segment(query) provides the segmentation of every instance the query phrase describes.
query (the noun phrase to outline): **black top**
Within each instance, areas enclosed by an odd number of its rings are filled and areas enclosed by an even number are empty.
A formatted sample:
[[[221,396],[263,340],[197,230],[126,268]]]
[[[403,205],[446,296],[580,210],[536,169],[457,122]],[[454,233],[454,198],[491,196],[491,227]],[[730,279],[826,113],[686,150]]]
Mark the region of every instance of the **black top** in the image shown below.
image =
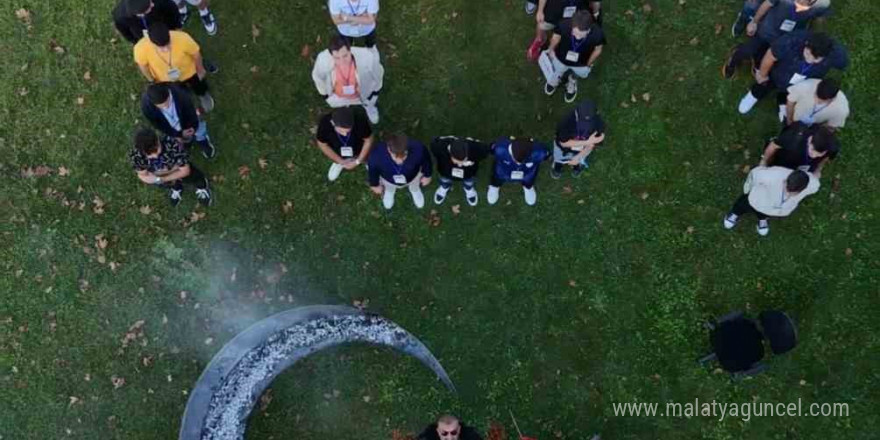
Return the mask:
[[[764,357],[763,336],[753,321],[743,318],[721,323],[711,336],[713,348],[723,369],[730,372],[744,371],[749,369]]]
[[[587,36],[581,40],[576,40],[572,34],[572,29],[571,20],[563,20],[554,30],[554,35],[559,35],[561,39],[555,50],[556,58],[565,65],[578,67],[579,66],[586,66],[592,53],[597,46],[602,46],[606,44],[606,39],[602,28],[596,25],[592,26]],[[577,54],[577,58],[568,59],[568,55],[570,51],[574,54]]]
[[[482,440],[482,438],[478,432],[474,428],[460,423],[460,429],[459,440]],[[419,433],[418,440],[441,440],[437,432],[437,423],[433,423],[425,428],[422,433]]]
[[[827,151],[825,155],[815,158],[810,158],[808,153],[809,143],[809,138],[821,128],[821,126],[815,126],[809,127],[801,123],[795,123],[785,128],[782,132],[773,142],[782,147],[774,153],[768,165],[773,166],[779,166],[791,169],[797,169],[802,166],[808,166],[811,172],[815,170],[819,163],[823,161],[826,157],[830,160],[834,160],[837,156],[839,152],[839,145],[836,141]]]
[[[157,22],[162,22],[171,30],[176,30],[181,28],[180,15],[177,7],[172,0],[152,0],[153,6],[151,11],[143,17],[139,17],[134,13],[129,12],[126,7],[126,0],[120,0],[112,12],[113,21],[115,26],[123,38],[134,44],[144,36],[143,32],[150,23]]]
[[[560,144],[573,140],[585,140],[595,133],[600,134],[604,133],[605,129],[605,125],[603,119],[595,111],[595,105],[588,106],[594,110],[583,113],[587,107],[582,105],[575,109],[558,124],[556,132],[556,141],[559,148],[566,152],[574,151],[564,147]]]
[[[332,122],[332,113],[325,114],[319,122],[316,134],[316,139],[321,142],[329,145],[334,152],[345,159],[350,158],[357,158],[360,154],[363,148],[365,142],[372,134],[372,130],[368,118],[363,110],[357,110],[353,109],[354,117],[354,123],[351,132],[346,136],[342,136],[336,131]],[[345,153],[350,153],[347,149],[343,152],[342,147],[351,147],[352,150],[350,155]]]
[[[374,187],[380,185],[380,177],[388,182],[399,185],[411,182],[421,171],[422,177],[431,177],[433,169],[431,157],[427,148],[419,141],[409,137],[407,146],[408,150],[406,158],[402,164],[397,164],[393,159],[385,142],[378,143],[370,152],[368,159],[368,184]],[[403,181],[398,181],[394,176],[402,176]]]
[[[452,162],[449,148],[453,142],[458,138],[454,136],[442,136],[434,139],[430,145],[430,149],[437,163],[437,171],[442,177],[455,180],[471,179],[477,174],[478,170],[479,162],[488,156],[490,150],[488,145],[471,138],[465,138],[469,145],[467,162],[472,163],[462,166],[457,165]]]
[[[777,61],[773,66],[770,72],[770,79],[778,89],[785,90],[791,84],[795,74],[808,78],[823,79],[832,68],[843,71],[849,64],[849,57],[846,48],[836,41],[833,41],[832,51],[818,63],[811,64],[806,62],[803,55],[806,42],[812,33],[808,31],[795,31],[778,38],[772,45],[770,50]]]
[[[584,10],[589,12],[589,0],[547,0],[544,11],[545,21],[552,24],[556,25],[563,19],[571,18],[572,14],[567,17],[565,15],[565,11],[572,11],[574,12]],[[568,8],[575,8],[573,9],[566,9]]]
[[[184,146],[173,137],[163,136],[161,140],[161,151],[157,158],[149,158],[136,148],[132,149],[129,155],[134,171],[147,171],[151,173],[162,172],[167,172],[179,167],[189,164],[189,158],[188,153]]]
[[[141,109],[144,116],[151,124],[152,126],[168,136],[177,137],[183,137],[182,131],[188,129],[197,129],[199,122],[199,118],[194,105],[189,91],[179,84],[171,83],[167,83],[180,124],[180,130],[175,129],[164,115],[161,109],[160,109],[150,102],[148,95],[144,93],[141,100]]]

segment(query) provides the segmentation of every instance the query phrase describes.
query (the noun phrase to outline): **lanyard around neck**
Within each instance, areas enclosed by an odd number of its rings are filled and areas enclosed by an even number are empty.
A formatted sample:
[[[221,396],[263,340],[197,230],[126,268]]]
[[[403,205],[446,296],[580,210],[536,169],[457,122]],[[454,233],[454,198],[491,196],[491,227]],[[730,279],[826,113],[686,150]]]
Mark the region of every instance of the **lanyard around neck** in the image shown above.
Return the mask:
[[[168,68],[173,68],[172,49],[171,44],[169,41],[168,48],[168,61],[165,61],[164,57],[162,57],[161,53],[158,48],[154,46],[154,49],[157,55],[159,55],[160,59],[164,62],[170,67]]]

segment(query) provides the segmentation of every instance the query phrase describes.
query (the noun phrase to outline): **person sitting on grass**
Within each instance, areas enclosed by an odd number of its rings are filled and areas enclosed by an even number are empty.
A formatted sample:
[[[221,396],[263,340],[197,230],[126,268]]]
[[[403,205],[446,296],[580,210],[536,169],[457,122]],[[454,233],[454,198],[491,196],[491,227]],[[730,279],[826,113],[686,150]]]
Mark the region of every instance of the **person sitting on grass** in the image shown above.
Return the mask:
[[[553,153],[553,164],[551,170],[551,177],[558,180],[562,175],[563,166],[567,165],[572,167],[572,176],[576,178],[589,166],[587,159],[595,147],[601,144],[604,139],[604,123],[600,115],[598,115],[595,103],[590,100],[585,100],[580,103],[578,107],[563,119],[557,127]]]
[[[760,166],[779,166],[791,169],[800,169],[811,172],[816,178],[821,178],[822,168],[830,161],[835,159],[839,153],[839,143],[833,131],[825,126],[816,126],[810,127],[800,123],[796,123],[786,128],[779,136],[768,143],[761,157]]]
[[[334,181],[339,177],[343,170],[353,170],[367,161],[374,142],[372,130],[367,117],[362,109],[349,107],[340,107],[323,116],[319,122],[316,134],[316,143],[323,154],[332,161],[327,177],[330,182]]]
[[[547,80],[544,87],[545,94],[552,95],[562,80],[567,78],[566,90],[564,96],[565,102],[570,103],[574,102],[577,96],[577,77],[587,78],[590,74],[594,64],[601,54],[606,43],[604,32],[601,27],[595,25],[591,13],[584,11],[580,11],[570,20],[563,21],[554,31],[547,53],[553,65],[553,73]]]
[[[562,20],[571,19],[580,10],[591,12],[591,6],[595,4],[599,5],[599,2],[587,0],[540,0],[536,7],[536,26],[535,37],[528,50],[527,57],[532,60],[536,60],[547,39],[547,32],[554,30]]]
[[[475,188],[475,180],[478,170],[479,162],[486,158],[490,151],[487,145],[471,138],[460,138],[453,136],[444,136],[433,139],[430,148],[436,162],[439,176],[439,185],[434,196],[434,204],[442,204],[445,200],[448,193],[451,189],[454,181],[461,181],[463,186],[468,204],[475,207],[478,203],[478,194]]]
[[[820,185],[819,179],[806,171],[798,170],[792,170],[782,167],[766,167],[760,166],[751,170],[743,188],[743,193],[734,204],[731,210],[725,217],[723,221],[724,228],[729,230],[735,227],[740,217],[753,212],[758,218],[757,233],[763,237],[769,234],[768,217],[787,217],[795,210],[800,202],[808,196],[818,192]]]
[[[490,205],[496,204],[499,199],[501,186],[508,182],[516,182],[522,185],[526,205],[532,206],[536,204],[537,198],[535,186],[540,164],[550,157],[549,148],[531,139],[522,139],[501,137],[491,147],[495,158],[492,177],[487,194],[487,200]]]
[[[187,34],[181,31],[171,31],[163,22],[150,23],[148,30],[148,38],[143,38],[134,46],[134,59],[144,77],[150,82],[178,82],[184,84],[199,98],[202,109],[206,112],[212,111],[214,104],[214,100],[209,92],[208,84],[205,78],[207,73],[202,58],[199,45]]]
[[[191,163],[186,149],[178,139],[168,136],[164,136],[160,139],[154,130],[149,128],[142,128],[137,131],[134,138],[134,147],[130,153],[130,159],[139,180],[146,184],[169,189],[169,202],[176,207],[181,202],[184,183],[194,186],[198,202],[205,206],[211,206],[212,198],[207,177]]]
[[[437,422],[429,425],[418,435],[418,440],[482,440],[481,436],[475,429],[460,422],[459,419],[451,415],[444,415],[439,418]]]
[[[383,207],[389,211],[394,205],[394,198],[397,189],[407,187],[412,197],[415,206],[420,209],[424,207],[425,202],[421,187],[429,185],[431,181],[432,169],[431,155],[423,144],[402,134],[395,134],[386,138],[385,142],[381,142],[371,151],[368,161],[368,180],[371,190],[376,194],[382,196]]]
[[[834,130],[842,128],[849,114],[849,104],[847,98],[834,79],[826,78],[822,80],[809,79],[788,88],[788,96],[786,106],[786,124],[798,122],[808,125],[824,125]]]
[[[353,45],[355,38],[364,38],[364,44],[378,56],[378,52],[376,48],[376,38],[377,15],[379,11],[379,0],[329,0],[328,9],[332,20],[340,34],[348,40],[349,45]]]
[[[345,37],[337,34],[331,40],[328,49],[323,51],[317,56],[312,73],[312,77],[318,93],[322,95],[330,107],[335,108],[350,106],[363,106],[371,123],[375,125],[379,123],[379,112],[376,106],[379,94],[383,86],[384,69],[376,52],[365,48],[353,47]]]
[[[216,149],[209,137],[205,121],[200,118],[198,110],[193,104],[190,93],[179,84],[171,83],[159,83],[149,85],[141,100],[141,107],[144,117],[157,129],[166,135],[176,138],[185,145],[189,146],[193,141],[200,146],[203,156],[208,159],[215,157]]]

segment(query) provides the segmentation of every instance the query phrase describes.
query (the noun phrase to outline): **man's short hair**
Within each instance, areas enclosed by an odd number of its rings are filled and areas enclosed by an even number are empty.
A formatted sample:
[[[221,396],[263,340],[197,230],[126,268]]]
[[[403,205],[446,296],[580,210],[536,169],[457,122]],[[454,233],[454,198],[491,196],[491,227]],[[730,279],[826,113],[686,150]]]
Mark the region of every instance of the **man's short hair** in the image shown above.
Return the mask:
[[[155,131],[149,128],[140,128],[135,134],[134,138],[135,148],[140,152],[144,154],[154,154],[158,149],[158,137]]]
[[[349,40],[340,34],[337,33],[332,36],[329,43],[329,49],[331,53],[341,50],[343,48],[350,49],[350,44]]]
[[[139,14],[143,14],[150,6],[152,0],[126,0],[125,7],[129,14],[135,15]]]
[[[456,417],[452,415],[446,414],[447,415],[442,415],[438,420],[438,425],[441,424],[445,424],[458,423],[459,419]]]
[[[813,56],[820,58],[823,58],[827,56],[832,52],[834,44],[832,39],[823,33],[813,33],[807,37],[805,47],[809,48]]]
[[[388,147],[392,154],[396,156],[400,156],[406,153],[408,144],[408,137],[404,134],[392,134],[387,137],[385,141]]]
[[[593,18],[590,12],[584,10],[576,12],[572,19],[572,28],[576,28],[582,31],[586,31],[590,29],[594,22]]]
[[[812,136],[812,145],[814,150],[820,153],[824,153],[829,151],[833,147],[836,142],[836,137],[833,131],[829,127],[821,126]]]
[[[353,128],[354,124],[354,114],[353,110],[349,107],[341,107],[333,110],[331,116],[331,120],[334,126],[339,128],[348,129]]]
[[[165,84],[161,83],[156,83],[148,86],[146,93],[150,103],[156,106],[163,103],[167,101],[170,95],[170,91],[169,87]]]
[[[450,153],[451,157],[457,160],[463,161],[467,159],[469,154],[469,143],[466,139],[457,138],[451,143],[450,148]]]
[[[159,21],[155,21],[149,24],[148,31],[148,35],[151,42],[157,46],[162,47],[167,46],[170,41],[170,32],[167,26],[163,23]]]
[[[529,139],[515,139],[512,144],[511,148],[513,157],[516,162],[521,163],[525,162],[529,157],[531,153],[533,148],[533,142]]]
[[[835,98],[840,90],[839,86],[835,80],[829,78],[825,78],[817,85],[816,95],[819,99],[824,100],[831,100]]]
[[[786,186],[788,191],[792,193],[798,193],[802,191],[806,188],[809,183],[809,175],[805,171],[799,170],[793,170],[788,176],[786,180]]]

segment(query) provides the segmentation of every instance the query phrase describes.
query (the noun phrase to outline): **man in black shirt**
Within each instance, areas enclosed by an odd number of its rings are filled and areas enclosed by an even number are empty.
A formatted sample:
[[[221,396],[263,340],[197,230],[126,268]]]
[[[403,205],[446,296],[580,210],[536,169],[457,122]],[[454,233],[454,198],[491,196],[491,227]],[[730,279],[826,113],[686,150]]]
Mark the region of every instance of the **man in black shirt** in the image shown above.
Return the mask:
[[[432,424],[425,428],[423,432],[418,436],[418,440],[482,440],[480,434],[473,428],[460,423],[456,417],[449,415],[443,415],[437,422]]]
[[[551,177],[557,179],[561,177],[564,164],[572,167],[572,176],[577,178],[588,165],[587,158],[593,150],[597,146],[604,140],[604,122],[597,112],[595,103],[589,100],[585,100],[579,104],[577,108],[563,119],[559,124],[557,128],[553,154],[553,165],[551,169]]]
[[[120,35],[132,44],[137,43],[141,38],[146,36],[147,29],[151,23],[158,22],[164,23],[170,30],[179,30],[181,26],[181,18],[176,5],[172,0],[120,0],[112,13],[114,24]]]
[[[553,73],[547,80],[544,88],[546,95],[552,95],[563,78],[567,77],[566,91],[564,96],[565,102],[570,103],[575,101],[577,94],[577,80],[575,76],[582,78],[588,77],[595,62],[601,54],[606,41],[602,28],[594,24],[592,15],[586,11],[580,11],[570,20],[563,21],[554,31],[548,51],[549,57],[552,63]]]
[[[801,123],[796,123],[789,126],[776,138],[767,145],[761,159],[760,166],[779,166],[795,170],[800,169],[812,173],[815,177],[820,178],[822,169],[829,160],[834,160],[839,152],[839,144],[833,131],[826,126],[807,126]]]
[[[335,181],[343,170],[353,170],[366,161],[374,142],[371,126],[366,115],[361,108],[342,107],[336,109],[322,117],[318,125],[316,136],[317,145],[324,155],[333,162],[327,174],[328,180]]]
[[[152,129],[143,128],[136,133],[134,141],[135,145],[129,155],[134,170],[139,178],[143,183],[169,189],[169,199],[171,204],[176,207],[181,201],[184,183],[195,186],[197,198],[202,205],[209,207],[212,203],[212,198],[207,179],[202,172],[190,163],[188,154],[182,143],[173,137],[164,136],[161,140]]]
[[[488,156],[489,148],[486,144],[470,138],[458,138],[453,136],[436,137],[432,142],[430,148],[432,153],[436,159],[440,185],[437,189],[434,196],[435,204],[442,204],[448,192],[452,187],[454,181],[461,181],[465,191],[467,203],[471,206],[476,206],[478,202],[478,194],[474,186],[479,162]]]

